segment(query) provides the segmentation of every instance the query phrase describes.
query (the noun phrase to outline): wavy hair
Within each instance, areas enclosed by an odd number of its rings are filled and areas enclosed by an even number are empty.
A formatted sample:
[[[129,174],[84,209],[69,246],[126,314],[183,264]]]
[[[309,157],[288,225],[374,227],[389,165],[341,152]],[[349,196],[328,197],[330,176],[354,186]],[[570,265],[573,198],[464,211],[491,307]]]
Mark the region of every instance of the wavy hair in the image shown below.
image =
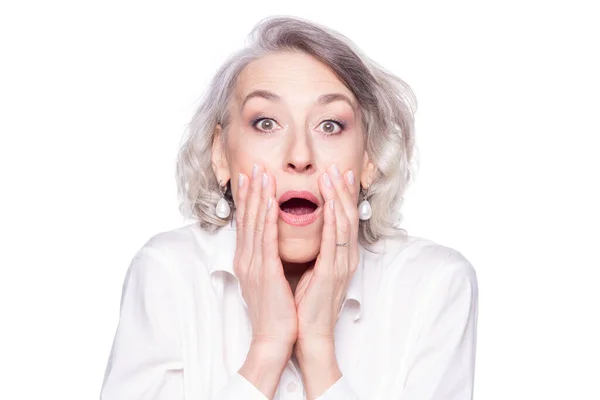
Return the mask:
[[[385,237],[407,234],[406,230],[400,227],[402,216],[400,210],[406,189],[415,174],[416,166],[413,162],[414,144],[414,114],[416,110],[416,99],[410,87],[402,80],[382,67],[362,53],[347,37],[326,27],[301,18],[284,16],[274,16],[263,19],[251,30],[244,47],[230,56],[217,71],[202,98],[200,104],[187,128],[177,157],[176,170],[177,186],[180,210],[184,217],[197,220],[203,229],[214,231],[229,223],[215,215],[215,206],[221,195],[220,187],[212,168],[211,154],[215,127],[220,123],[225,133],[230,120],[228,105],[232,97],[237,77],[247,64],[267,54],[285,51],[299,51],[309,54],[327,65],[357,98],[365,136],[366,150],[377,171],[366,195],[372,206],[373,216],[367,221],[360,221],[359,240],[363,245],[368,246]],[[226,186],[225,196],[233,207],[230,186]]]

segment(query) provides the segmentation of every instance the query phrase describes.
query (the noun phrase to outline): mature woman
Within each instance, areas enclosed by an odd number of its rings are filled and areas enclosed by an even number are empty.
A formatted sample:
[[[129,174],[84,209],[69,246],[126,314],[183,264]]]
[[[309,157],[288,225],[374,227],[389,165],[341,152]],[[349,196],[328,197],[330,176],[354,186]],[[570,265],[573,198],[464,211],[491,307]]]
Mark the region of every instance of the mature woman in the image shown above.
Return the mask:
[[[139,251],[130,264],[123,288],[120,319],[102,388],[103,400],[296,399],[369,399],[442,400],[472,398],[475,357],[478,289],[474,268],[460,252],[427,239],[411,236],[398,226],[403,193],[412,176],[414,96],[405,83],[366,57],[344,36],[303,19],[276,17],[261,21],[252,32],[248,46],[231,57],[217,73],[192,121],[178,158],[177,173],[183,211],[198,221],[190,225],[153,236]]]

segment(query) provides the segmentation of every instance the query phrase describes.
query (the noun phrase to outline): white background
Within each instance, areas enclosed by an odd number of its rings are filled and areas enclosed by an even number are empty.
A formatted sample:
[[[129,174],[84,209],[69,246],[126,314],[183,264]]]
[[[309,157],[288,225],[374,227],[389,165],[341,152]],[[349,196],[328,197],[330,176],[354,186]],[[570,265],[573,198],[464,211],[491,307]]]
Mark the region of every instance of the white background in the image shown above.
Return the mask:
[[[345,2],[261,1],[235,3],[98,1],[7,2],[0,5],[0,218],[0,399],[95,399],[98,395],[118,318],[121,287],[128,264],[137,249],[152,235],[187,223],[178,215],[174,176],[175,155],[185,128],[209,79],[228,54],[243,45],[247,33],[261,18],[276,14],[296,15],[322,23],[350,37],[373,59],[408,82],[418,97],[417,130],[420,170],[407,195],[404,210],[406,230],[460,250],[475,266],[481,290],[475,398],[483,400],[550,399],[600,399],[600,375],[599,204],[600,25],[596,2],[568,1],[400,1],[388,6],[372,0],[355,5]]]

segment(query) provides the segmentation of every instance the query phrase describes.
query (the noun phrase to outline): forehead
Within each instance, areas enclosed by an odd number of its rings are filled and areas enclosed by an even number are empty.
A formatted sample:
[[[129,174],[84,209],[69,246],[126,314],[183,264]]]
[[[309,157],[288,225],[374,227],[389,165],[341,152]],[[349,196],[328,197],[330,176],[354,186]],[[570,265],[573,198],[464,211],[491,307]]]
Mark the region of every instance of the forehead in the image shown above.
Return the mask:
[[[242,70],[236,82],[235,91],[235,97],[238,102],[245,98],[247,94],[257,90],[265,90],[276,93],[286,101],[299,101],[313,102],[321,95],[327,93],[339,93],[344,94],[356,103],[355,95],[344,84],[327,65],[307,54],[300,52],[282,52],[269,54],[251,62]]]

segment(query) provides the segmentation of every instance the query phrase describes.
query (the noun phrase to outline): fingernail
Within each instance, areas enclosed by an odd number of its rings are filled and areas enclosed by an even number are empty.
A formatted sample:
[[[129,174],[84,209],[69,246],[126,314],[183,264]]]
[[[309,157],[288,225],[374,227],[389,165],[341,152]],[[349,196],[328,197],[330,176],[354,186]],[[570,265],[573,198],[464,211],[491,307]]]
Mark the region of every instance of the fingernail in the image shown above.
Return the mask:
[[[327,173],[324,173],[323,177],[324,181],[328,187],[332,187],[332,183],[330,178]]]
[[[267,209],[270,209],[272,205],[273,199],[270,197],[269,196],[267,207]]]
[[[244,181],[244,176],[240,173],[239,172],[238,182],[238,186],[240,189],[243,185]]]
[[[334,207],[334,199],[330,199],[332,200],[329,200],[329,205],[331,210],[332,209],[333,211]]]
[[[354,175],[352,171],[351,170],[348,174],[348,182],[353,185],[355,181]]]
[[[265,188],[267,186],[269,178],[268,177],[264,172],[262,175],[262,187]]]
[[[335,177],[338,178],[341,176],[340,172],[335,164],[332,166],[332,170],[333,172]]]
[[[256,164],[254,164],[252,171],[252,178],[256,178],[258,171],[258,165]]]

